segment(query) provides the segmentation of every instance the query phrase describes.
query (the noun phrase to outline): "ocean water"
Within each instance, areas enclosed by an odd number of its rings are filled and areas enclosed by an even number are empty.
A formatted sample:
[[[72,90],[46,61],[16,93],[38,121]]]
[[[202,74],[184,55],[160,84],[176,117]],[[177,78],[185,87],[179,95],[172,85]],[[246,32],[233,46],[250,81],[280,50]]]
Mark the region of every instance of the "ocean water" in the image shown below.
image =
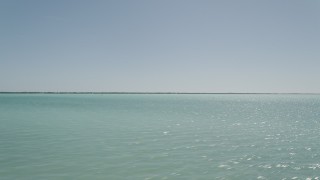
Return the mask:
[[[195,180],[224,179],[320,179],[320,95],[271,95],[247,94],[243,95],[193,94],[184,95],[180,94],[58,94],[0,94],[0,180],[7,180],[106,180],[119,180],[123,179],[134,180],[159,179],[191,179]]]

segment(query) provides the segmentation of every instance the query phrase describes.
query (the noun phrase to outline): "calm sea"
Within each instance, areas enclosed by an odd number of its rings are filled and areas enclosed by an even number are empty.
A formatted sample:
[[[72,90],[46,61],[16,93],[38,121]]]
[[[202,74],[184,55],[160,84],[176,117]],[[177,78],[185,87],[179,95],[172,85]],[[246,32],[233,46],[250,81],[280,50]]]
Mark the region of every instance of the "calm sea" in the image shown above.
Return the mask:
[[[221,95],[213,94],[209,95],[139,94],[33,94],[0,94],[0,180],[119,180],[124,179],[133,180],[156,179],[192,179],[196,180],[217,179],[241,179],[245,180],[254,179],[320,179],[320,95]]]

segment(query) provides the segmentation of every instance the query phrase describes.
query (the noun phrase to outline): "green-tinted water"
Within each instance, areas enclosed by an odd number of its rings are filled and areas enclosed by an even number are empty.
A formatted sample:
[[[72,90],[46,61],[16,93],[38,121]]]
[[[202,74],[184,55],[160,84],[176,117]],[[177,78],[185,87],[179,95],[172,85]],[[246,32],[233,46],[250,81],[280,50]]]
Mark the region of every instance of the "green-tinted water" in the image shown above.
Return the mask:
[[[320,179],[320,96],[316,95],[127,95],[94,94],[96,95],[1,94],[0,99],[0,180],[27,180],[86,179],[90,180],[101,179],[128,179],[132,180],[149,179],[304,179],[310,178]]]

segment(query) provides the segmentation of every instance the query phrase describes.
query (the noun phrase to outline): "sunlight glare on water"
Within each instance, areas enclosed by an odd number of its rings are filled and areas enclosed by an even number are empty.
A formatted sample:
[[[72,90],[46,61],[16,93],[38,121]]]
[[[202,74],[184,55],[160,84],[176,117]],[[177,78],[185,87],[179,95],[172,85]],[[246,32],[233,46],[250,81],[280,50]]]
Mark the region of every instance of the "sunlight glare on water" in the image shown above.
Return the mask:
[[[254,95],[244,94],[236,95],[200,94],[196,95],[170,94],[59,94],[0,94],[0,176],[2,180],[67,179],[225,179],[320,179],[319,145],[320,131],[320,95]]]

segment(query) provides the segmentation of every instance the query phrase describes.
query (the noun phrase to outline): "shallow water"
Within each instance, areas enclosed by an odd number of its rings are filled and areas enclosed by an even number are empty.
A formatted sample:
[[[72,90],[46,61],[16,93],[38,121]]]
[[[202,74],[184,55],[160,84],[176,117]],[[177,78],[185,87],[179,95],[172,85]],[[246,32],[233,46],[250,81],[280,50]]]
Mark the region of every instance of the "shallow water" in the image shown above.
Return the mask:
[[[320,179],[320,95],[222,95],[212,94],[193,95],[119,94],[0,94],[0,179],[6,180],[75,179],[128,179],[132,180],[151,179]]]

